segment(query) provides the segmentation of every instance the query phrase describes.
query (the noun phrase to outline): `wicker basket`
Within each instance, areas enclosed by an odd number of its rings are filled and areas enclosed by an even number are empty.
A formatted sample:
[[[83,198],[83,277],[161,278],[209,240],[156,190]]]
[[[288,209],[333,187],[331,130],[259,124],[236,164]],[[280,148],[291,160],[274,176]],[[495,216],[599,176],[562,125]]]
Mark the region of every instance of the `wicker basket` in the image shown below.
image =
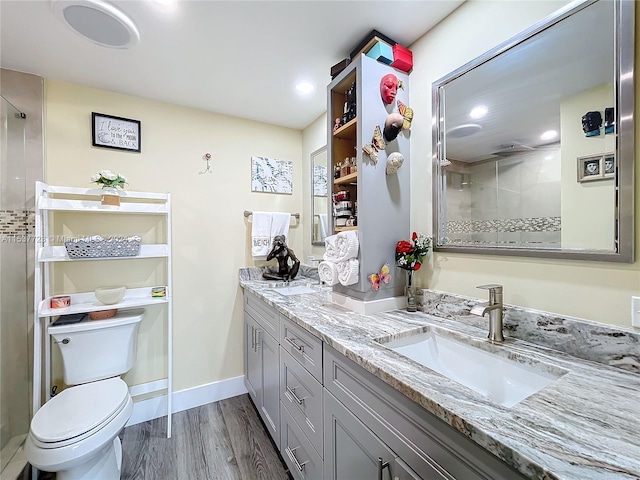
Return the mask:
[[[101,237],[93,237],[73,240],[68,240],[64,243],[68,256],[75,259],[84,258],[126,257],[135,256],[139,254],[141,237],[116,237],[105,239]]]

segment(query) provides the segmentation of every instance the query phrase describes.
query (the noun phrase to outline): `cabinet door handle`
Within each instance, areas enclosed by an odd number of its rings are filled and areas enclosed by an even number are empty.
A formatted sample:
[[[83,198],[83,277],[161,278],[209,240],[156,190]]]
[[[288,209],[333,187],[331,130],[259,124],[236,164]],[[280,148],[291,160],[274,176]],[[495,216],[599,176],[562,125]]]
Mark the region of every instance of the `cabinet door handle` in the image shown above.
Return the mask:
[[[304,469],[304,467],[307,462],[299,463],[299,462],[295,454],[295,450],[299,447],[292,449],[290,447],[286,447],[285,451],[298,470],[298,471],[302,472]]]
[[[260,339],[259,341],[259,336],[261,333],[261,331],[260,330],[256,328],[255,333],[255,350],[257,353],[257,350],[261,348]]]
[[[294,399],[300,406],[304,402],[304,398],[302,399],[301,399],[297,396],[295,392],[295,388],[293,389],[291,389],[288,385],[286,388],[286,392],[291,396],[293,397],[293,401]]]
[[[300,352],[303,353],[304,353],[304,346],[300,345],[298,345],[295,341],[295,339],[292,339],[288,337],[285,337],[285,340]]]
[[[380,456],[378,459],[377,471],[378,477],[377,475],[378,480],[383,480],[383,470],[386,468],[390,468],[389,463],[390,462],[384,462],[382,458]]]
[[[253,326],[251,326],[252,332],[252,342],[251,349],[255,351],[255,327]]]

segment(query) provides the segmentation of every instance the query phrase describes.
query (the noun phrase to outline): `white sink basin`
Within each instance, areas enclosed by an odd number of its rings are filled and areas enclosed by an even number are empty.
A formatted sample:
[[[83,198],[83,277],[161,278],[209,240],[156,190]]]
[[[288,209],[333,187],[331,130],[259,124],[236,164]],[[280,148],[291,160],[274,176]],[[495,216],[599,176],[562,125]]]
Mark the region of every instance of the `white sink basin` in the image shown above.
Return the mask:
[[[271,289],[282,295],[286,296],[302,294],[312,293],[316,292],[316,290],[306,285],[297,285],[293,286],[286,286],[278,287]]]
[[[379,339],[379,343],[427,367],[505,407],[512,407],[529,396],[541,390],[567,372],[566,370],[525,357],[506,350],[501,346],[497,346],[448,330],[435,327],[422,327],[413,334],[406,332],[399,338]]]

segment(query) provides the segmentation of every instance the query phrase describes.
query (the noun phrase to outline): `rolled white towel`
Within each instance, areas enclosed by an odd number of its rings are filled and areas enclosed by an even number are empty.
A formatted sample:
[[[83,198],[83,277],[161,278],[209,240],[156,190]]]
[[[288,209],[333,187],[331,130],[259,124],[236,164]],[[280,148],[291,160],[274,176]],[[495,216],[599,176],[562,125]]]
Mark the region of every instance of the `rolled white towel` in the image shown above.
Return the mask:
[[[318,272],[320,280],[326,284],[330,286],[336,285],[338,282],[338,269],[336,264],[331,262],[324,261],[319,263],[318,268]]]
[[[351,259],[344,261],[336,263],[338,272],[338,279],[341,285],[348,286],[357,283],[359,280],[359,261],[355,258],[351,258]]]
[[[337,263],[358,257],[359,247],[358,235],[356,231],[347,231],[345,232],[341,232],[337,234],[332,246],[327,247],[324,258],[326,260],[335,262]]]
[[[333,259],[337,257],[337,251],[336,247],[335,242],[337,238],[337,235],[332,235],[325,238],[325,252],[322,258],[327,261],[333,261]]]

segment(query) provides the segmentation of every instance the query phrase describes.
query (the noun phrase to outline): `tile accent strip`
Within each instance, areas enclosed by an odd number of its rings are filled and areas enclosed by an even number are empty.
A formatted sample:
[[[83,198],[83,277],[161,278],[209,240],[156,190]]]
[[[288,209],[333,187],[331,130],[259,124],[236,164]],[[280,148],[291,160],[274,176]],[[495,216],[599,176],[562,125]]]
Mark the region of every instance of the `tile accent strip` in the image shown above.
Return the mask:
[[[535,344],[551,348],[579,358],[596,362],[640,374],[640,332],[630,328],[616,327],[571,317],[565,317],[555,314],[509,305],[505,305],[503,319],[505,335],[513,337]],[[481,301],[475,298],[461,296],[427,289],[423,289],[418,298],[421,311],[441,317],[455,320],[481,328],[488,328],[487,320],[470,313],[471,307]]]
[[[3,241],[11,241],[10,237],[21,237],[25,239],[29,236],[34,234],[35,228],[35,212],[28,210],[0,210],[0,235]],[[14,238],[14,242],[19,240]]]
[[[503,219],[481,220],[451,220],[447,222],[447,233],[466,233],[470,234],[475,233],[510,232],[550,232],[561,231],[561,217],[534,217],[530,218]]]

